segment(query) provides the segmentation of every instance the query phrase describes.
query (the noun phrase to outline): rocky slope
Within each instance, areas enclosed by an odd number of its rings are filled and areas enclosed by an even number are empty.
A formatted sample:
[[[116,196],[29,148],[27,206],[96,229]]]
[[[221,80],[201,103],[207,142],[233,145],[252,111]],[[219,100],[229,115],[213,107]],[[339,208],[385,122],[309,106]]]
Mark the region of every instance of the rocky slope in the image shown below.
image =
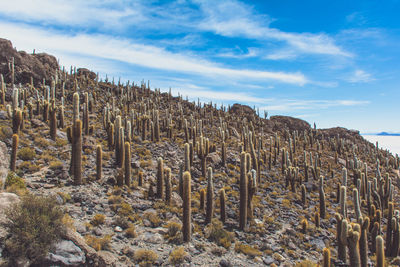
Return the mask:
[[[252,108],[238,104],[220,109],[211,104],[198,105],[149,88],[144,84],[113,84],[107,81],[98,81],[94,73],[83,69],[72,73],[62,72],[51,56],[28,55],[8,48],[1,51],[0,72],[7,78],[2,93],[6,96],[0,112],[0,155],[4,179],[8,171],[8,158],[11,153],[13,126],[12,106],[23,111],[23,125],[20,129],[16,173],[23,178],[28,190],[36,195],[53,195],[66,212],[65,220],[68,230],[62,240],[58,242],[41,265],[80,266],[172,266],[261,266],[265,265],[288,266],[315,266],[322,263],[324,247],[330,249],[332,265],[343,266],[337,251],[337,213],[341,213],[338,190],[341,185],[347,187],[346,210],[347,220],[355,224],[358,220],[352,192],[358,188],[360,195],[360,208],[362,217],[378,222],[383,235],[387,229],[388,203],[393,201],[398,208],[399,159],[367,142],[356,132],[341,128],[323,129],[312,129],[308,123],[299,119],[276,115],[268,119],[261,119]],[[71,167],[71,143],[67,134],[75,116],[79,116],[84,122],[82,133],[82,184]],[[183,170],[189,159],[191,179],[191,242],[182,242],[183,201],[180,192]],[[240,226],[241,179],[248,179],[249,200],[247,205],[244,230]],[[168,202],[166,192],[157,197],[160,173],[168,177],[167,167],[171,170],[171,198]],[[122,159],[129,161],[129,186],[124,180],[126,166],[119,157],[120,140],[128,142],[132,157]],[[17,202],[19,191],[9,186],[0,195],[5,204],[0,207],[0,215],[11,202]],[[13,92],[8,64],[13,56],[16,62],[14,83],[22,83],[17,96]],[[203,201],[208,187],[213,200],[212,222],[206,223],[208,201]],[[369,263],[375,262],[372,228],[367,237]],[[245,178],[241,177],[241,151],[248,153]],[[224,190],[226,219],[222,224],[220,192]],[[56,135],[52,136],[52,112],[56,112]],[[372,206],[383,211],[380,220],[370,211]],[[366,189],[369,182],[376,183],[376,189],[371,189],[372,201]],[[97,161],[97,145],[102,145],[102,162]],[[77,109],[72,107],[75,94],[81,99]],[[6,262],[7,250],[1,241],[0,250]],[[185,143],[192,143],[187,159],[184,150]],[[387,260],[393,263],[398,262],[398,251]],[[4,241],[10,236],[2,229],[0,239]],[[96,167],[102,165],[101,177],[97,179]],[[347,168],[347,183],[343,182],[343,168]],[[28,259],[20,259],[19,264],[30,265]],[[164,171],[159,168],[159,157],[163,160]],[[206,173],[209,166],[212,170],[212,180]],[[40,62],[40,58],[47,58],[52,64]],[[352,264],[350,257],[345,256],[346,264]],[[322,194],[320,176],[324,177]],[[45,77],[46,85],[39,84]],[[35,84],[29,84],[31,75]]]

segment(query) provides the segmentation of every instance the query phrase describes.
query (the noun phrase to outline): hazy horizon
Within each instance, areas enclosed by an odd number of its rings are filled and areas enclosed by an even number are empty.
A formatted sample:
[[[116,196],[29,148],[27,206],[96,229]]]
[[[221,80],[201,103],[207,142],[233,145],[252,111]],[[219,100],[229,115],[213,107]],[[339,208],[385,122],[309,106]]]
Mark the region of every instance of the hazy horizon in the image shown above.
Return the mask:
[[[400,36],[400,26],[397,22],[400,1],[387,1],[383,4],[376,1],[308,1],[304,2],[254,1],[250,4],[244,1],[214,1],[202,0],[184,1],[123,1],[115,0],[79,1],[43,0],[38,4],[29,0],[15,0],[0,2],[0,19],[1,37],[9,39],[18,50],[45,52],[55,55],[63,66],[84,67],[116,79],[135,81],[150,80],[151,89],[158,88],[165,92],[171,87],[174,95],[181,94],[191,100],[213,101],[217,105],[239,103],[259,107],[261,115],[265,109],[271,115],[286,115],[303,119],[320,128],[342,127],[358,130],[362,133],[400,132],[400,123],[392,123],[398,121],[400,92],[398,88],[400,81],[400,54],[398,48]]]

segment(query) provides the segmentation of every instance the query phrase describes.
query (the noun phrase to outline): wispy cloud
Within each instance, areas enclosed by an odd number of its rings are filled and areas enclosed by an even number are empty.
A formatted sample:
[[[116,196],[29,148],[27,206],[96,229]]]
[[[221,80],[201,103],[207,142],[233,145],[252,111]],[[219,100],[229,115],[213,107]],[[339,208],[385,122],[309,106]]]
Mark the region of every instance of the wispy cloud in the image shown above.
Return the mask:
[[[0,28],[6,32],[9,39],[14,40],[15,44],[27,47],[35,47],[41,50],[80,54],[108,59],[115,60],[154,69],[194,74],[212,77],[222,76],[227,78],[240,79],[270,80],[285,83],[303,85],[307,83],[306,77],[300,72],[293,73],[265,71],[246,69],[236,69],[225,67],[199,57],[170,52],[162,48],[154,46],[139,44],[127,39],[119,39],[104,35],[99,35],[81,34],[73,35],[59,34],[55,32],[46,31],[36,28],[7,23],[0,23]]]
[[[370,73],[368,73],[362,70],[358,69],[359,70],[355,70],[350,76],[346,78],[347,81],[351,83],[364,83],[369,82],[375,80]]]
[[[200,29],[211,31],[222,36],[233,37],[241,37],[260,40],[273,40],[285,42],[290,47],[298,53],[336,55],[347,57],[352,57],[353,55],[336,45],[333,39],[324,33],[315,34],[307,33],[292,33],[282,31],[276,28],[270,27],[271,19],[264,15],[259,15],[252,7],[237,1],[228,1],[218,2],[205,0],[203,1],[198,1],[206,17],[199,25]]]
[[[369,101],[344,100],[302,100],[280,99],[269,102],[272,104],[264,106],[259,109],[270,111],[288,112],[289,111],[313,110],[318,109],[324,109],[332,107],[345,106],[353,106],[366,105],[370,103]]]

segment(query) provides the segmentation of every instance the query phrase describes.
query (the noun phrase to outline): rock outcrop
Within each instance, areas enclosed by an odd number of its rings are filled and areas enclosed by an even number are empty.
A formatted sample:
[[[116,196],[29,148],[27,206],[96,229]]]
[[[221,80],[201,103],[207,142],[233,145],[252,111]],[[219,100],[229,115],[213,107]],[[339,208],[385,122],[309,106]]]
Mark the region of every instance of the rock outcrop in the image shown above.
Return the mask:
[[[17,51],[12,45],[11,41],[0,38],[0,72],[4,77],[6,83],[10,83],[12,79],[11,69],[9,64],[12,62],[12,58],[14,58],[15,80],[15,84],[22,83],[20,84],[30,83],[32,76],[35,87],[43,82],[43,79],[50,81],[52,77],[54,77],[56,71],[59,67],[57,60],[54,56],[45,53],[33,54],[29,54],[24,51]]]

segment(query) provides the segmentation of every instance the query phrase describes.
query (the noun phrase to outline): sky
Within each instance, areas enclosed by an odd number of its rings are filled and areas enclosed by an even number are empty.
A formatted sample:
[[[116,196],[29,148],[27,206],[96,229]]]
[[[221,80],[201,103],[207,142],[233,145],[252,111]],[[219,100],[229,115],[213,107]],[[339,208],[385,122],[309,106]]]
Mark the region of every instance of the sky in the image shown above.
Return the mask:
[[[244,1],[180,0],[172,1],[132,0],[68,0],[13,0],[0,2],[0,37],[9,39],[18,50],[45,52],[55,55],[63,66],[87,67],[101,75],[138,83],[150,80],[150,87],[168,91],[170,87],[174,95],[180,94],[190,99],[227,105],[235,103],[247,104],[271,115],[286,115],[300,118],[316,124],[319,129],[339,126],[359,130],[363,133],[388,132],[400,132],[400,24],[398,20],[400,0],[376,1],[361,0],[347,1],[300,1],[290,0]]]

